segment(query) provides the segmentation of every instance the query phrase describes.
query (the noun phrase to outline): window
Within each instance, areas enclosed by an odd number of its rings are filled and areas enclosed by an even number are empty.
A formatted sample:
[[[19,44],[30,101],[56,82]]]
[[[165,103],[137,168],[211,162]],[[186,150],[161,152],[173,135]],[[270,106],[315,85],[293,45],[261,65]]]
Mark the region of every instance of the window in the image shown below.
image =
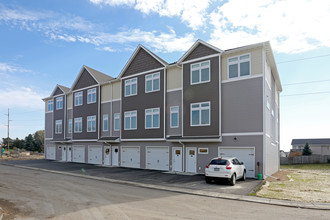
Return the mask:
[[[250,55],[248,54],[244,55],[228,58],[228,74],[229,78],[233,78],[245,76],[250,75]]]
[[[81,117],[79,118],[75,118],[74,121],[74,133],[78,133],[82,132],[82,119]]]
[[[96,116],[88,116],[87,119],[87,132],[95,132],[96,130]]]
[[[120,129],[120,113],[115,113],[114,116],[114,131],[119,131]]]
[[[199,63],[191,64],[191,84],[196,84],[200,83],[209,82],[210,80],[210,61],[207,61]]]
[[[103,116],[103,131],[108,131],[108,116],[109,115],[105,114]]]
[[[191,126],[203,126],[210,125],[210,102],[206,102],[202,103],[197,103],[191,104],[191,112],[190,110],[191,118]]]
[[[174,107],[170,107],[170,128],[178,128],[179,126],[179,106],[172,106]]]
[[[208,154],[208,148],[198,148],[198,154]]]
[[[74,98],[75,96],[75,106],[79,106],[83,104],[83,92],[79,92],[75,93]]]
[[[145,128],[148,129],[159,128],[160,126],[159,117],[160,119],[160,109],[158,108],[154,108],[152,109],[146,109],[145,112]]]
[[[72,133],[72,119],[69,119],[68,122],[68,133]]]
[[[89,89],[87,92],[87,104],[94,103],[96,102],[96,88],[92,88],[94,89]]]
[[[56,100],[56,109],[58,110],[59,109],[63,109],[63,96],[59,97],[57,97]]]
[[[133,130],[137,129],[137,111],[132,111],[128,112],[125,112],[124,115],[124,127],[125,125],[124,129],[127,130]]]
[[[137,78],[133,78],[131,79],[125,80],[125,97],[128,96],[136,95],[137,93]]]
[[[53,100],[51,100],[47,102],[47,110],[48,112],[52,112],[53,110]]]
[[[160,73],[153,73],[155,74],[150,74],[145,76],[145,91],[146,93],[150,92],[159,91],[160,89]]]
[[[61,134],[62,132],[62,120],[56,120],[55,125],[55,134]]]

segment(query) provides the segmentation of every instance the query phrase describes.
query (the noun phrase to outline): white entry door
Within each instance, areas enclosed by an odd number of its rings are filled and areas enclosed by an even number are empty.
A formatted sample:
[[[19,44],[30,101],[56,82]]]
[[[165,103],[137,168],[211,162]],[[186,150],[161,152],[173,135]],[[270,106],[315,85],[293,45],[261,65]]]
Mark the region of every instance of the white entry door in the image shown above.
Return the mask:
[[[105,148],[104,146],[104,165],[106,166],[110,166],[111,164],[111,150],[110,146],[106,146]]]
[[[88,146],[89,151],[88,152],[88,163],[93,164],[102,164],[102,146]]]
[[[182,148],[180,147],[173,147],[172,150],[172,171],[178,172],[182,172]]]
[[[47,150],[46,157],[47,155],[46,159],[53,160],[57,159],[56,158],[56,150],[55,146],[47,146]]]
[[[140,168],[140,147],[121,147],[121,166],[125,167]]]
[[[62,156],[61,161],[66,161],[67,160],[66,155],[66,147],[67,146],[63,145],[61,147]]]
[[[70,161],[71,163],[72,159],[72,146],[68,145],[70,146],[65,147],[67,148],[67,161]]]
[[[196,149],[195,147],[187,147],[186,150],[186,172],[195,173],[196,173],[196,164],[197,160]]]
[[[111,153],[112,166],[119,166],[119,147],[112,147],[112,155]]]
[[[169,148],[167,147],[146,147],[146,167],[147,169],[162,170],[168,171],[169,169]]]

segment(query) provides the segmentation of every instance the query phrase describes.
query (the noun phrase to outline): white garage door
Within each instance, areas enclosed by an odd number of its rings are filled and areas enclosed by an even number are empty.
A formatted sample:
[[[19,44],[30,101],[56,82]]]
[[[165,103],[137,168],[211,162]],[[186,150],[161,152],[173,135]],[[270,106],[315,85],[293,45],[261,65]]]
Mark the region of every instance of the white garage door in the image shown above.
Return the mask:
[[[56,150],[55,146],[47,146],[47,153],[46,158],[50,160],[55,160],[56,158]]]
[[[241,161],[243,162],[246,168],[246,173],[247,177],[255,177],[255,148],[253,147],[219,147],[219,156],[222,157],[236,157]]]
[[[84,163],[85,161],[85,147],[83,146],[73,146],[73,162],[75,162]]]
[[[121,166],[125,167],[140,168],[140,147],[121,147]]]
[[[93,164],[102,164],[102,146],[88,146],[88,163]]]
[[[147,169],[162,170],[169,170],[169,148],[167,147],[146,147],[146,167]]]

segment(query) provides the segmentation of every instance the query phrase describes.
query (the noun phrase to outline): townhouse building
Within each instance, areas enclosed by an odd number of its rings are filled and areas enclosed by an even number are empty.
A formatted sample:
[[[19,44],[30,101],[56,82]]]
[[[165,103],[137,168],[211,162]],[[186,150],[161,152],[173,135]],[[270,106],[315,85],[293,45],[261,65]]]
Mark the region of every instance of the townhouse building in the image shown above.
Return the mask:
[[[242,160],[247,168],[247,177],[255,178],[259,172],[265,175],[271,175],[279,169],[279,139],[280,108],[279,95],[282,89],[272,50],[269,41],[227,50],[222,50],[199,39],[177,62],[169,64],[142,45],[138,46],[116,79],[84,65],[70,89],[58,84],[51,95],[45,99],[45,155],[47,159],[115,166],[160,170],[176,172],[203,173],[206,166],[213,157],[235,156]]]

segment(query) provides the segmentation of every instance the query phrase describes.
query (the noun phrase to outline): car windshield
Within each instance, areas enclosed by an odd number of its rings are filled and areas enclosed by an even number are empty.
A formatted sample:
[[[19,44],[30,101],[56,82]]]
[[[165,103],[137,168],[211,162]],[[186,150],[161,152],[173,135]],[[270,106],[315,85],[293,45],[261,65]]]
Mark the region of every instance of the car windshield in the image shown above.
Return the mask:
[[[222,159],[215,159],[213,160],[212,160],[210,164],[213,165],[227,165],[228,160]]]

